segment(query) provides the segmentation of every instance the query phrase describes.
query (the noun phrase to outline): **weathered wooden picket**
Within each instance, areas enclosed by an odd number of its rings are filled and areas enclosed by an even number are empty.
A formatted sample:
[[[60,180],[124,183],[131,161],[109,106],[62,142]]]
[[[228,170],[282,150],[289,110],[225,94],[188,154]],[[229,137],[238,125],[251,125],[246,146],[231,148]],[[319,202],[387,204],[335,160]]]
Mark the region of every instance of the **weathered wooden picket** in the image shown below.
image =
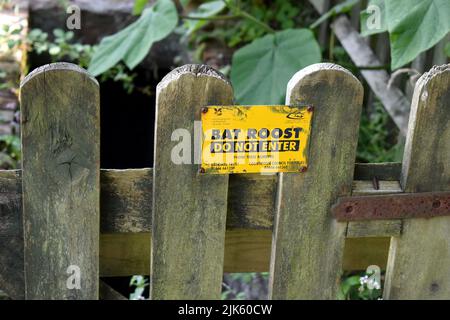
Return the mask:
[[[220,299],[222,272],[249,272],[270,271],[270,297],[274,299],[333,299],[337,297],[342,270],[362,270],[374,263],[387,270],[384,297],[388,299],[431,298],[450,298],[450,216],[428,218],[339,221],[332,215],[332,206],[344,197],[391,195],[450,191],[450,66],[436,67],[422,77],[416,86],[403,164],[354,164],[363,94],[362,84],[352,74],[337,65],[317,64],[299,71],[288,84],[286,105],[314,105],[308,170],[303,173],[268,175],[200,175],[196,164],[175,165],[171,160],[172,148],[179,142],[172,139],[172,132],[179,128],[187,129],[193,138],[198,130],[193,121],[200,120],[200,108],[207,105],[230,105],[233,101],[233,91],[229,81],[208,66],[188,65],[172,70],[157,87],[157,110],[154,169],[100,170],[99,148],[100,142],[99,84],[83,70],[71,64],[59,63],[41,67],[33,72],[23,81],[21,89],[23,170],[0,172],[0,288],[15,299],[96,299],[118,297],[99,277],[151,274],[151,299]],[[68,278],[78,270],[81,276],[79,289],[68,286]],[[199,141],[193,141],[193,158],[198,151]]]

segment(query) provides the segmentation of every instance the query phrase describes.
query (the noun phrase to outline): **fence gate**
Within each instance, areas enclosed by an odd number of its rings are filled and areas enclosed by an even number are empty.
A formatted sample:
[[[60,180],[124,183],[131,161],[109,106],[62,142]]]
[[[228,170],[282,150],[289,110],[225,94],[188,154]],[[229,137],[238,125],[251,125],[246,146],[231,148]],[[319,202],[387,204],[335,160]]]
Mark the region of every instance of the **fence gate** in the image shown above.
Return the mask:
[[[354,164],[363,95],[363,85],[348,71],[334,64],[313,64],[294,75],[287,87],[286,105],[309,105],[314,107],[309,154],[309,165],[305,172],[270,175],[247,174],[221,175],[200,174],[194,159],[199,157],[201,129],[195,121],[200,120],[201,108],[210,105],[233,105],[233,91],[229,81],[209,66],[189,65],[172,70],[158,85],[154,169],[100,170],[99,84],[83,70],[71,64],[59,63],[36,68],[23,82],[21,88],[23,170],[0,171],[0,288],[14,299],[124,299],[118,293],[101,281],[100,277],[151,274],[151,299],[220,299],[223,272],[253,272],[270,271],[270,299],[337,299],[342,270],[361,270],[374,263],[386,269],[384,299],[450,299],[450,110],[450,65],[435,67],[419,80],[414,93],[403,164]],[[175,164],[170,156],[182,138],[176,132],[187,134],[191,148],[187,163]],[[391,238],[387,264],[385,256]]]

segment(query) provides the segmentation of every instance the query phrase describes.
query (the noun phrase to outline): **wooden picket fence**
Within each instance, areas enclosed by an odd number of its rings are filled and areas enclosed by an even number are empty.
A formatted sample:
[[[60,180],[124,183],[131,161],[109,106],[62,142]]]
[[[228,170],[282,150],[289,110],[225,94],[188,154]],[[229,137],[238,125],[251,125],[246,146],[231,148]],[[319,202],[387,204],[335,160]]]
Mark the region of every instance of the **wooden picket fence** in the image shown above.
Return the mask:
[[[179,141],[172,141],[172,132],[179,128],[187,129],[194,138],[194,121],[199,120],[201,107],[208,105],[233,105],[233,91],[229,82],[211,67],[197,65],[188,65],[172,70],[158,86],[154,169],[105,170],[100,168],[100,115],[98,82],[81,69],[65,62],[41,67],[31,73],[21,84],[23,170],[0,172],[0,289],[15,299],[93,299],[118,297],[99,277],[151,274],[151,299],[220,299],[223,272],[253,272],[270,271],[269,291],[271,299],[333,299],[337,297],[342,270],[364,270],[370,263],[386,268],[384,299],[450,298],[450,217],[375,220],[338,222],[331,213],[331,207],[342,197],[351,196],[450,191],[450,66],[435,67],[420,79],[415,89],[403,164],[354,164],[363,95],[362,84],[347,70],[332,64],[317,64],[299,71],[288,84],[286,105],[311,105],[315,107],[310,145],[309,166],[307,172],[276,175],[200,175],[196,164],[175,165],[171,160],[172,149]],[[79,267],[81,288],[70,288],[67,283],[72,273],[70,266]],[[389,259],[385,261],[389,244]]]

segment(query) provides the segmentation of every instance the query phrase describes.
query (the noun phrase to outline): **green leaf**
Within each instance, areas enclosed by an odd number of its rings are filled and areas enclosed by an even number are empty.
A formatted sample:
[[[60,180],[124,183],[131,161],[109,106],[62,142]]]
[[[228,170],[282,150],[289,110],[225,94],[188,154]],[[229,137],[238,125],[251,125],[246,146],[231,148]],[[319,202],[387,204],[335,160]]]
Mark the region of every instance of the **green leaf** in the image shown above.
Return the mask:
[[[413,60],[421,53],[429,49],[439,42],[450,30],[450,0],[396,0],[394,1],[386,1],[386,8],[391,47],[392,69],[400,68]]]
[[[447,56],[450,57],[450,43],[449,43],[445,46],[444,50]]]
[[[226,6],[225,2],[221,0],[217,1],[212,1],[201,4],[195,11],[189,13],[189,17],[200,18],[208,18],[216,15],[222,11]],[[206,20],[202,20],[186,19],[185,24],[187,28],[187,33],[188,35],[203,27],[203,26],[209,22]]]
[[[357,4],[360,0],[347,0],[343,2],[338,4],[333,7],[327,12],[325,13],[309,27],[312,29],[314,29],[325,21],[334,16],[338,14],[345,13],[351,10],[353,6]]]
[[[311,64],[317,63],[321,61],[321,50],[311,31],[307,29],[290,29],[267,35],[258,39],[238,50],[233,56],[231,72],[231,80],[235,89],[236,97],[239,104],[279,104],[284,102],[286,86],[291,77],[299,70]]]
[[[64,38],[64,32],[63,30],[58,28],[59,29],[54,29],[53,32],[54,36],[58,38]]]
[[[369,0],[366,10],[362,11],[360,14],[361,31],[361,35],[365,37],[371,35],[385,32],[388,30],[386,18],[385,4],[385,0]]]
[[[148,0],[135,0],[134,6],[133,9],[133,15],[140,15],[143,11],[148,2]]]
[[[142,61],[148,53],[154,42],[158,41],[166,37],[173,31],[177,24],[178,20],[178,16],[176,8],[172,0],[158,0],[152,7],[145,9],[139,19],[121,31],[113,35],[104,38],[94,53],[88,71],[95,76],[103,73],[115,65],[122,59],[131,70]]]
[[[57,46],[52,46],[49,50],[49,54],[54,56],[59,54],[61,52],[61,48]]]

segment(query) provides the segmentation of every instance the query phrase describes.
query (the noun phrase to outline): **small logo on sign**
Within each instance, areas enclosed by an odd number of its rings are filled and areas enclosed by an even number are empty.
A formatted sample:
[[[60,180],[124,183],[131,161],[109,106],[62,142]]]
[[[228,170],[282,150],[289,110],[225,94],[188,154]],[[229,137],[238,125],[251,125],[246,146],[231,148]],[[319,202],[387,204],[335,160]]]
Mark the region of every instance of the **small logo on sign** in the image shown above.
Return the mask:
[[[299,110],[288,114],[287,117],[289,119],[302,119],[304,118],[304,114],[303,111]]]

